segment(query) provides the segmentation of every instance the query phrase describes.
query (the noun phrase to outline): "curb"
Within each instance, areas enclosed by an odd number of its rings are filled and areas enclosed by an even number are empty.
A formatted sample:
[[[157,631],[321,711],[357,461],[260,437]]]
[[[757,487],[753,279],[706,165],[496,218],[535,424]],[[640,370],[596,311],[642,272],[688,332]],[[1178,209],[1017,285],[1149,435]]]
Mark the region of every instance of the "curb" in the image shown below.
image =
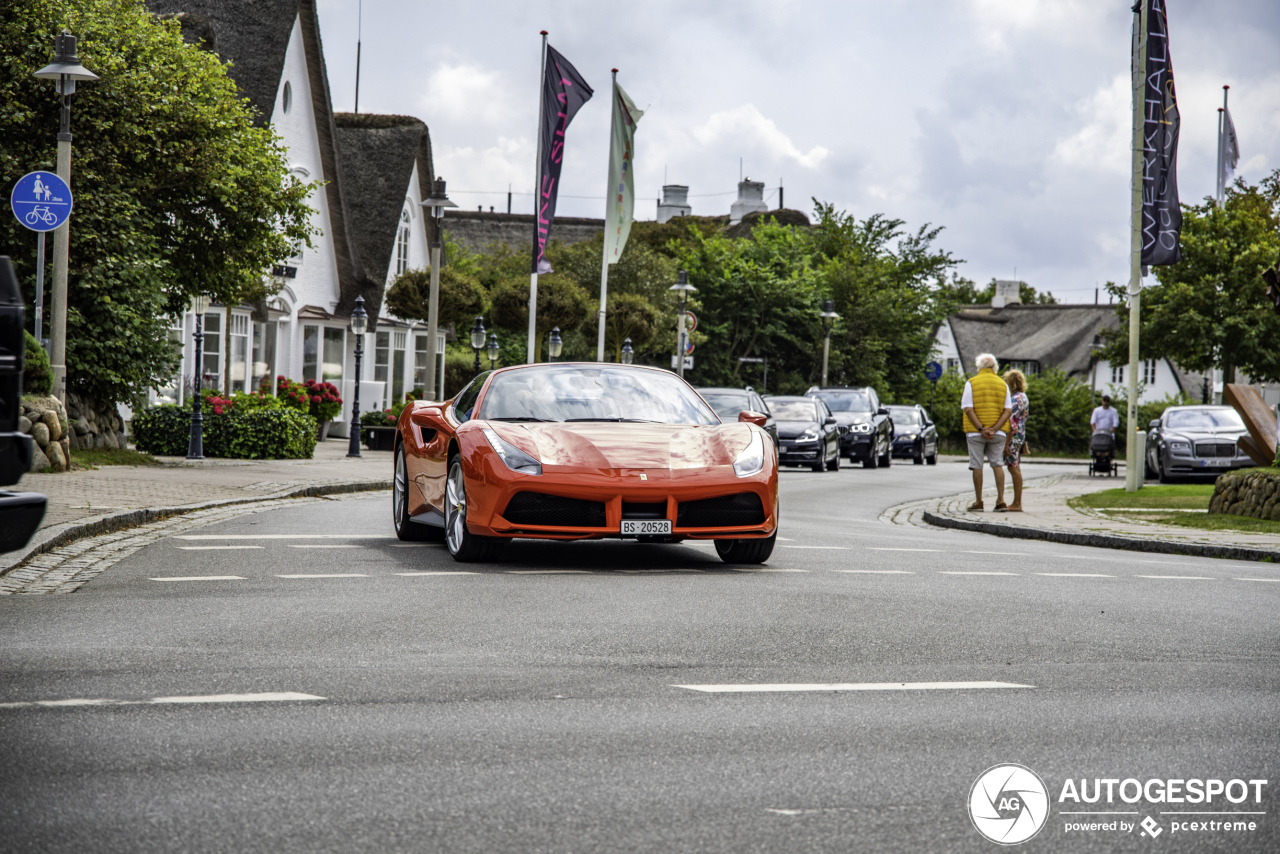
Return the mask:
[[[392,488],[392,480],[361,480],[318,484],[295,488],[271,494],[241,498],[223,499],[174,507],[156,507],[131,510],[101,516],[83,521],[66,523],[38,531],[33,542],[23,549],[11,552],[0,567],[0,578],[19,567],[34,557],[86,537],[96,536],[176,516],[207,509],[291,498],[313,497],[369,491],[387,490]]]
[[[1232,546],[1189,543],[1127,537],[1109,534],[1081,533],[1015,526],[986,522],[961,520],[924,510],[922,517],[926,523],[939,527],[978,532],[1006,538],[1041,540],[1066,544],[1156,553],[1254,561],[1280,561],[1280,552]]]

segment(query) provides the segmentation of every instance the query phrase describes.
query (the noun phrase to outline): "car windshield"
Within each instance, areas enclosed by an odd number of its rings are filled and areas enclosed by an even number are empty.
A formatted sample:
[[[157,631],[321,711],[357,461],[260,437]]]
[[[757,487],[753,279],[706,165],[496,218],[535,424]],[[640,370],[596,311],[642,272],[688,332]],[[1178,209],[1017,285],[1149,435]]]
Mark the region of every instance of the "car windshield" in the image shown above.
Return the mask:
[[[721,418],[736,421],[739,413],[750,408],[748,397],[746,393],[724,392],[701,392],[702,396],[713,409]]]
[[[699,425],[715,425],[720,421],[684,381],[672,374],[644,368],[619,366],[597,367],[545,365],[500,372],[490,380],[478,418],[492,420],[564,422],[569,421],[612,421]]]
[[[824,400],[832,412],[870,412],[872,407],[869,395],[863,391],[819,391],[812,394]]]
[[[816,405],[807,401],[782,401],[770,400],[770,408],[775,420],[782,421],[812,422],[817,420]]]
[[[921,422],[918,411],[913,408],[888,408],[895,426],[919,426]]]
[[[1234,430],[1244,430],[1245,426],[1236,411],[1232,409],[1193,409],[1189,410],[1177,410],[1166,413],[1165,426],[1174,429],[1203,430],[1223,429]]]

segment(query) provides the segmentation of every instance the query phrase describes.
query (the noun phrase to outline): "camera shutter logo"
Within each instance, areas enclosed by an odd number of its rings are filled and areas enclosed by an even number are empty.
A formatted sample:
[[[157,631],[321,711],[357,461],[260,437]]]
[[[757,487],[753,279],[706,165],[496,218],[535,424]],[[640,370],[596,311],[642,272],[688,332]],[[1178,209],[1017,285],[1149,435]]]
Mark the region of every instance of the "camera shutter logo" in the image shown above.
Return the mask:
[[[990,841],[1005,845],[1017,844],[1033,838],[1045,825],[1049,812],[1049,796],[1043,780],[1031,769],[1015,764],[1002,764],[991,767],[978,777],[971,788],[968,805],[970,817],[975,829]]]

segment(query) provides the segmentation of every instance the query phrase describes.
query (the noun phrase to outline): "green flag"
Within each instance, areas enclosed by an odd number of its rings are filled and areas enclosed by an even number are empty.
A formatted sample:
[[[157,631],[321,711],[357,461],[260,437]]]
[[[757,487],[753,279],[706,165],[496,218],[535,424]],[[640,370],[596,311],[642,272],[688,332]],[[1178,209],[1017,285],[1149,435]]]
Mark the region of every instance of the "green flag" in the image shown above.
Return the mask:
[[[625,246],[632,225],[634,209],[634,137],[637,123],[643,114],[614,80],[613,87],[614,102],[612,114],[611,146],[609,168],[609,194],[606,209],[605,255],[607,264],[617,263]]]

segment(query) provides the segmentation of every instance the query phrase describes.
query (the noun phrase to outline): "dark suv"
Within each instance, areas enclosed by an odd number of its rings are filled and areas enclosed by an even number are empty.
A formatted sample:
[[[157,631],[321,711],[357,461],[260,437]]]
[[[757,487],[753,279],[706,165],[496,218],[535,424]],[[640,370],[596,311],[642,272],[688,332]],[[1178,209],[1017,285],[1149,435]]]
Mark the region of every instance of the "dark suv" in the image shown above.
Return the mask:
[[[821,398],[828,406],[840,426],[847,429],[841,440],[841,454],[852,462],[861,461],[865,468],[887,467],[891,465],[894,428],[890,413],[882,406],[875,390],[869,387],[812,387],[805,396]]]

